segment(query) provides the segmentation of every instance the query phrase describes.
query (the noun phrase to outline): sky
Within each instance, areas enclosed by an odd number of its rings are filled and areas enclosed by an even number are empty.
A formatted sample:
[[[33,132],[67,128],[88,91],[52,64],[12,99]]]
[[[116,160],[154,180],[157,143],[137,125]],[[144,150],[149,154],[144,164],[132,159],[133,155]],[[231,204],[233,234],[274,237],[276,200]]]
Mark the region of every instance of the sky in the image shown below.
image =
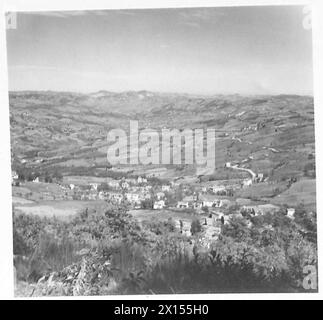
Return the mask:
[[[305,15],[301,6],[262,6],[253,7],[165,9],[45,12],[33,13],[17,13],[17,29],[7,29],[7,53],[9,76],[9,90],[45,90],[81,92],[142,90],[199,94],[312,94],[312,32],[302,26]]]

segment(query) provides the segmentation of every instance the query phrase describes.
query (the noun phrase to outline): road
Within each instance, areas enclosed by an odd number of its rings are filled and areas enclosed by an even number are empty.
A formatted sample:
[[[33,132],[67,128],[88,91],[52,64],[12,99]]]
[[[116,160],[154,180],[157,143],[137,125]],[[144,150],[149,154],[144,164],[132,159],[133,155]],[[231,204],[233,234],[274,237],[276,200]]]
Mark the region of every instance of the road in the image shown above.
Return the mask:
[[[238,167],[238,165],[227,165],[228,168],[231,168],[237,170],[245,171],[249,173],[251,176],[253,181],[256,178],[257,174],[250,169]]]

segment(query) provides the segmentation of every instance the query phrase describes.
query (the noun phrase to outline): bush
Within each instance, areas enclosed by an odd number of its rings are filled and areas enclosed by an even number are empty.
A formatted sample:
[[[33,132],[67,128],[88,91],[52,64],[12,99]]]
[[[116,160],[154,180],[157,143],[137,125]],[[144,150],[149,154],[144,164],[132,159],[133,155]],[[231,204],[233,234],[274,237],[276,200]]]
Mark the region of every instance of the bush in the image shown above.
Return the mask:
[[[222,233],[215,242],[209,241],[207,247],[203,242],[202,226],[198,219],[194,219],[191,224],[191,232],[195,237],[188,237],[178,232],[172,219],[161,222],[145,222],[139,225],[127,211],[126,207],[122,205],[118,207],[111,206],[95,211],[89,210],[69,221],[59,221],[55,219],[41,219],[37,217],[14,214],[14,243],[15,263],[18,279],[34,283],[38,295],[78,295],[174,293],[239,292],[294,292],[302,291],[303,267],[307,265],[317,265],[316,228],[314,228],[316,215],[307,213],[302,206],[298,207],[296,216],[294,221],[280,213],[251,217],[250,220],[237,217],[231,219],[228,224],[222,226]]]

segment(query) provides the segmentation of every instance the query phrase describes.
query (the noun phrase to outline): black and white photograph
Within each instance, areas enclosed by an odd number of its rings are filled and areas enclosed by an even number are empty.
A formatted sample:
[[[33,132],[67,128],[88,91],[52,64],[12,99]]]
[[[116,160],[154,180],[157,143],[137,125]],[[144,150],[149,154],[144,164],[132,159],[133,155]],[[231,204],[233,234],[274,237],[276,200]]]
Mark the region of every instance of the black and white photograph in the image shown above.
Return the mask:
[[[315,126],[314,71],[311,5],[276,5],[250,5],[101,9],[82,10],[12,11],[6,13],[6,44],[10,139],[11,191],[12,213],[2,212],[12,216],[12,259],[14,297],[151,296],[156,295],[318,293],[318,258]]]

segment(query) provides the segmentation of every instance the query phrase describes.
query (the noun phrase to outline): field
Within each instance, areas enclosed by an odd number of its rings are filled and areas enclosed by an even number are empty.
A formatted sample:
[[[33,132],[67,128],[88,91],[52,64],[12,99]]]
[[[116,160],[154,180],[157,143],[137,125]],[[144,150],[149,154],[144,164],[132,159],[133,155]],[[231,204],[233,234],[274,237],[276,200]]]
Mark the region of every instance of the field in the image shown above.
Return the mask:
[[[93,201],[89,202],[85,201],[78,201],[75,200],[71,201],[42,201],[35,203],[18,203],[15,207],[15,211],[30,215],[36,215],[40,217],[55,217],[61,219],[66,219],[79,213],[83,211],[87,208],[94,208],[103,204],[103,201]]]
[[[316,185],[315,180],[308,179],[297,182],[291,186],[291,188],[275,197],[272,202],[276,204],[287,204],[291,206],[302,203],[306,207],[310,209],[308,210],[316,211]]]

